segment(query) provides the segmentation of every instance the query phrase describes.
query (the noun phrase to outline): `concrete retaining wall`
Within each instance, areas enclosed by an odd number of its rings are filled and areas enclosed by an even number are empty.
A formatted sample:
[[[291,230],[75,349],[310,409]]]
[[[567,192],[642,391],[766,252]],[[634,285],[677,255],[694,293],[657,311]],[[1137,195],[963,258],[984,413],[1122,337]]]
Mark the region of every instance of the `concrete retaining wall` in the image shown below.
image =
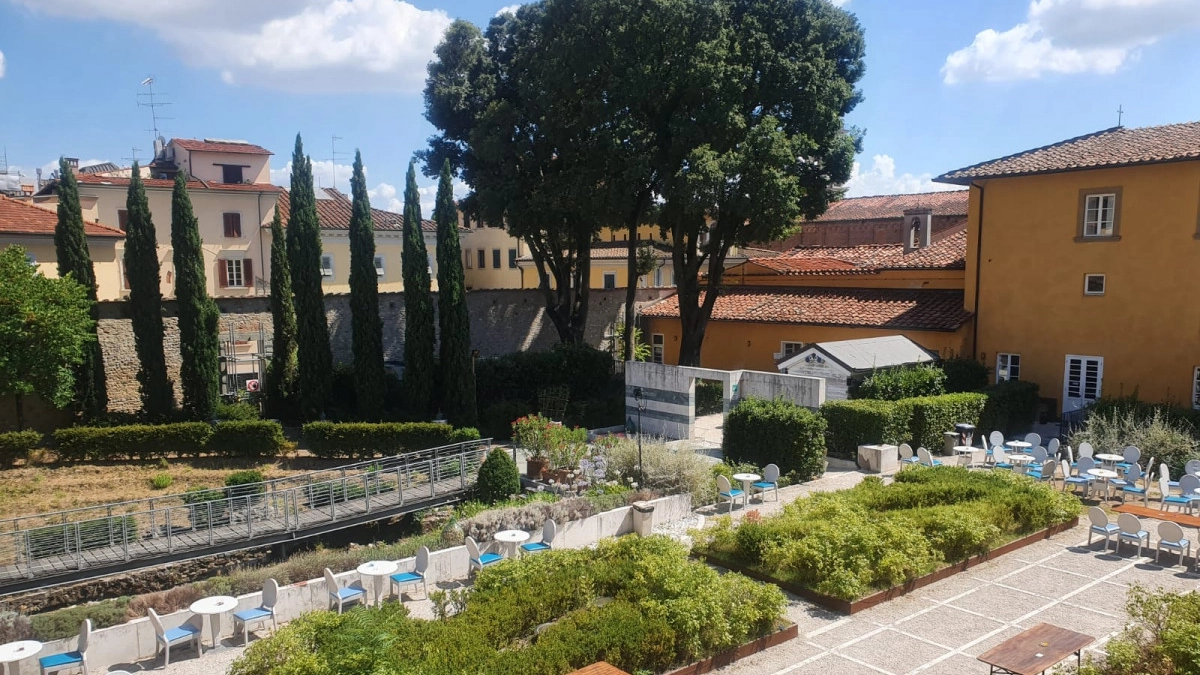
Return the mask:
[[[148,618],[139,618],[124,624],[93,631],[87,654],[91,671],[108,670],[114,666],[129,668],[138,662],[153,657],[157,648],[154,630]],[[592,545],[604,538],[623,535],[633,532],[632,508],[627,506],[564,524],[555,538],[555,546],[561,548],[581,548]],[[280,624],[296,619],[307,612],[329,610],[329,597],[324,579],[315,579],[280,588],[276,611]],[[431,553],[427,577],[431,585],[439,582],[464,579],[468,576],[469,564],[465,547],[460,546]],[[660,498],[652,501],[655,506],[653,522],[656,526],[684,518],[691,514],[690,497],[685,494]],[[162,617],[164,627],[168,629],[187,624],[199,627],[202,620],[206,646],[212,642],[208,619],[183,610]],[[21,661],[22,672],[38,672],[37,657],[75,649],[76,638],[47,642],[39,654]],[[238,596],[237,612],[261,605],[261,592]],[[233,637],[232,612],[222,617],[220,638]],[[341,586],[360,581],[358,572],[351,571],[335,575]],[[190,646],[178,646],[177,659],[193,658]],[[411,571],[415,563],[414,557],[398,561],[401,571]],[[372,580],[363,583],[369,589],[373,589]],[[369,590],[368,598],[373,599],[373,590]],[[533,534],[535,540],[541,533]]]

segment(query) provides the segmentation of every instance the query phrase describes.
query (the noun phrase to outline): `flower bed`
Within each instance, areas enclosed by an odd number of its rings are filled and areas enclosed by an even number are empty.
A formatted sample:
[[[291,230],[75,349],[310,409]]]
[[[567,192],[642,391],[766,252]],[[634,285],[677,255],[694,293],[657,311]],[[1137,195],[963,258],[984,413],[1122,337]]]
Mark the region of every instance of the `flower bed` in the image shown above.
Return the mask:
[[[311,613],[293,622],[271,637],[253,644],[231,668],[231,675],[281,675],[285,673],[390,672],[434,675],[466,673],[560,675],[602,659],[624,670],[658,672],[715,655],[776,632],[786,602],[780,589],[734,574],[720,575],[705,565],[688,559],[685,547],[667,538],[626,538],[602,541],[595,550],[559,550],[503,563],[481,572],[459,611],[435,621],[414,620],[399,603],[386,603],[382,609],[359,608],[340,616],[331,612]]]
[[[1077,518],[1081,507],[1076,497],[1007,472],[972,472],[956,467],[914,467],[898,474],[893,485],[884,485],[878,477],[869,477],[853,489],[817,494],[787,505],[780,514],[766,518],[749,518],[735,528],[727,519],[703,533],[696,543],[696,553],[750,572],[757,577],[846,602],[909,583],[951,564],[982,554],[1033,533],[1066,524]]]

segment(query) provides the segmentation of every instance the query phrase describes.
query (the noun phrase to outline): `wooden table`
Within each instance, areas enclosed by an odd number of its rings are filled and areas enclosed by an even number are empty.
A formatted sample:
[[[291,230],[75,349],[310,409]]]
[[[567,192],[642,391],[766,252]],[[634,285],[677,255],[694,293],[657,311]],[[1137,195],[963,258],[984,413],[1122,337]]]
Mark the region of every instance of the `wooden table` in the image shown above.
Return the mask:
[[[1013,675],[1037,675],[1056,665],[1072,654],[1077,655],[1077,665],[1081,664],[1081,650],[1095,641],[1093,637],[1045,623],[1041,623],[994,647],[978,657],[978,660],[988,664],[993,675],[999,673]]]

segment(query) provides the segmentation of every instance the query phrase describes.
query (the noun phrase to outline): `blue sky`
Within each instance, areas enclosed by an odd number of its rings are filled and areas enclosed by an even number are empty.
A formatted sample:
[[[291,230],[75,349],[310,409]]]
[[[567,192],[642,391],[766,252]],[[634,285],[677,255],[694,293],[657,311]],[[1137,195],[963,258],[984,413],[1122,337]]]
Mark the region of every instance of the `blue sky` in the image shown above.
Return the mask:
[[[243,138],[273,150],[277,182],[284,182],[295,132],[302,132],[323,185],[333,181],[330,136],[338,135],[337,184],[346,190],[353,149],[362,149],[375,206],[397,208],[407,161],[433,131],[421,114],[424,65],[444,26],[458,16],[484,25],[505,3],[499,0],[203,0],[0,0],[0,140],[11,166],[29,174],[62,155],[127,164],[135,146],[144,160],[151,153],[150,112],[136,105],[139,83],[151,74],[171,105],[161,109],[165,136]],[[866,32],[865,100],[848,120],[867,134],[850,192],[855,195],[929,190],[929,178],[947,170],[1114,125],[1121,105],[1128,127],[1200,120],[1200,0],[850,0],[837,3],[858,16]],[[427,212],[432,202],[433,182],[421,177]]]

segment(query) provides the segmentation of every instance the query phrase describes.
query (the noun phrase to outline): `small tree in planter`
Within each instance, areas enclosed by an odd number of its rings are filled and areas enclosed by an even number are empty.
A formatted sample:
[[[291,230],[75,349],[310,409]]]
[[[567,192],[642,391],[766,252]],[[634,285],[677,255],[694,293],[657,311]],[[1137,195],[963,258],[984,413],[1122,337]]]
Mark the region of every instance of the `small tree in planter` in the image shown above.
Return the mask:
[[[512,437],[515,444],[525,449],[527,453],[527,477],[537,480],[541,478],[542,472],[549,466],[548,452],[550,444],[550,436],[555,424],[550,420],[540,415],[530,415],[519,418],[512,423]]]
[[[519,474],[516,464],[504,450],[499,448],[492,451],[480,466],[476,488],[478,499],[488,504],[492,504],[507,499],[512,495],[520,493],[521,487]]]

